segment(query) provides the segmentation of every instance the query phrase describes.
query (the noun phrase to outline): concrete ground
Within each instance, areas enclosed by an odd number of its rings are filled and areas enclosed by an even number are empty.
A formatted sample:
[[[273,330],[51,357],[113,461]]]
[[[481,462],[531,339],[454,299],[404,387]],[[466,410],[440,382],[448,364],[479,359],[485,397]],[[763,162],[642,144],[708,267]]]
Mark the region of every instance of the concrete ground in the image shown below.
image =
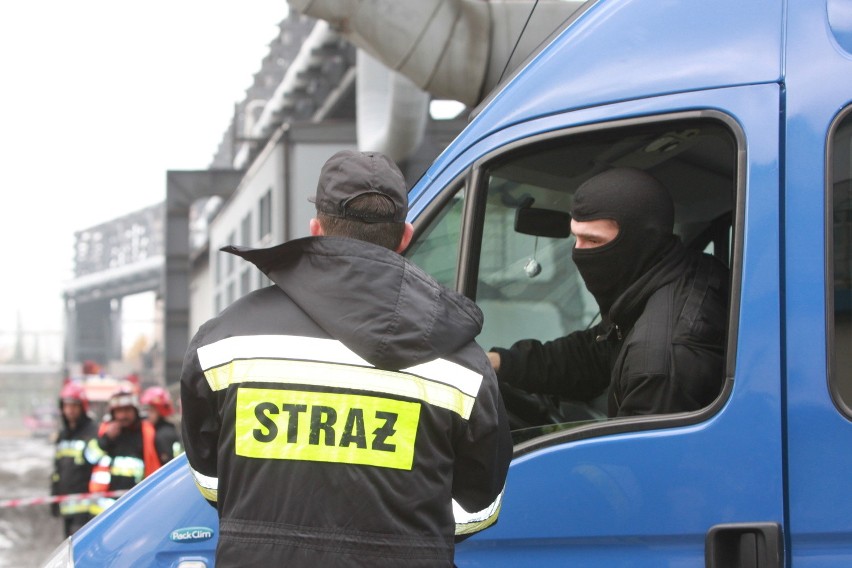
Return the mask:
[[[0,500],[48,496],[53,456],[53,445],[51,440],[43,438],[32,438],[25,430],[0,424]],[[35,505],[26,507],[0,508],[0,567],[38,567],[64,538],[61,520],[50,515],[49,505]]]

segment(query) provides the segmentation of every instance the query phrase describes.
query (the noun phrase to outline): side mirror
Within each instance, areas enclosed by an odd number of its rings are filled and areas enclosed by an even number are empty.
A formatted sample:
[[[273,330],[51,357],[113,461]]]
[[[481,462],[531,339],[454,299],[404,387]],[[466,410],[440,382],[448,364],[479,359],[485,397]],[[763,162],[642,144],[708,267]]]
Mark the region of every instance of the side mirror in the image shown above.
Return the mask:
[[[559,238],[568,238],[571,234],[570,224],[572,219],[568,213],[561,211],[546,209],[531,209],[533,199],[528,199],[516,210],[514,228],[516,232],[540,237]]]

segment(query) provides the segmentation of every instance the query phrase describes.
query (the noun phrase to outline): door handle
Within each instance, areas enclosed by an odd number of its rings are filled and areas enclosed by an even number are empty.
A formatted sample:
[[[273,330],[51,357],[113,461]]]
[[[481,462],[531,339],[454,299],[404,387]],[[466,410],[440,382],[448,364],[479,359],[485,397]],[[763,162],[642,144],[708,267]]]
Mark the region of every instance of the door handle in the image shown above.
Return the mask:
[[[705,542],[705,568],[781,568],[783,564],[783,538],[781,525],[774,523],[733,523],[715,525],[708,531]]]

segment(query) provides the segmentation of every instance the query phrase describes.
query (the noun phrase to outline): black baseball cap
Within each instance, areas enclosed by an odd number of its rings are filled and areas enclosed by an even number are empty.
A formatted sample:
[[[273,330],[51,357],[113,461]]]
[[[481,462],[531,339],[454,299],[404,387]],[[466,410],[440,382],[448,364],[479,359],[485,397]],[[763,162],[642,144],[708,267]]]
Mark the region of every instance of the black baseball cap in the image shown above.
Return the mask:
[[[343,150],[335,154],[325,162],[321,170],[315,197],[308,200],[314,203],[318,212],[335,217],[354,219],[369,223],[394,222],[405,222],[408,208],[408,199],[405,179],[397,166],[390,158],[379,152],[364,152],[349,150]],[[353,199],[366,194],[378,194],[386,196],[393,204],[393,211],[386,215],[369,215],[349,210],[348,205]]]

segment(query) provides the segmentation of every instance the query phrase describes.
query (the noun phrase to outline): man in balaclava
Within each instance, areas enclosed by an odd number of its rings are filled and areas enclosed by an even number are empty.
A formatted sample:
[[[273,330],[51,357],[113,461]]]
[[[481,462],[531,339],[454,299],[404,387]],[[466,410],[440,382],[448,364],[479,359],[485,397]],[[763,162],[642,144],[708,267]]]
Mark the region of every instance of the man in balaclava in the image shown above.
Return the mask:
[[[631,168],[614,168],[590,178],[577,189],[571,209],[571,228],[576,240],[572,257],[582,278],[601,309],[602,323],[549,342],[522,340],[507,349],[495,348],[488,354],[501,383],[533,393],[553,394],[574,400],[589,401],[608,390],[608,413],[609,417],[669,413],[697,410],[711,403],[720,392],[724,376],[724,351],[728,290],[727,269],[710,255],[686,249],[673,231],[675,209],[666,188],[646,172]],[[511,411],[510,397],[506,397],[507,407]]]

